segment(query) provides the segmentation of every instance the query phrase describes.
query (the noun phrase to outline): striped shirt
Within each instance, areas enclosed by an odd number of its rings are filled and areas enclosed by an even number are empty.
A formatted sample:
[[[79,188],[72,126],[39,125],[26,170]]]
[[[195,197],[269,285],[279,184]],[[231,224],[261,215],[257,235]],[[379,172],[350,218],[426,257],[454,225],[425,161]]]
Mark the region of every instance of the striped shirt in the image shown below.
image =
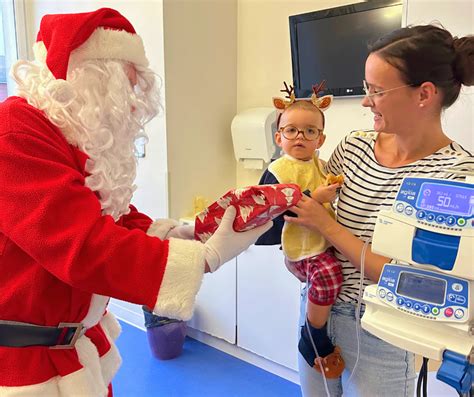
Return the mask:
[[[344,138],[336,148],[326,165],[326,171],[335,175],[344,174],[344,182],[337,203],[337,221],[363,241],[371,241],[375,224],[379,210],[388,210],[391,206],[403,178],[409,176],[431,177],[458,180],[464,180],[466,176],[456,175],[444,169],[454,167],[460,171],[474,170],[474,159],[473,155],[454,142],[432,154],[413,163],[395,168],[388,168],[378,163],[374,154],[375,139],[378,133],[371,131],[355,131]],[[336,256],[341,262],[343,268],[344,282],[337,301],[350,302],[357,301],[359,293],[360,279],[360,272],[341,254],[336,249]],[[370,279],[364,278],[364,287],[373,283]]]

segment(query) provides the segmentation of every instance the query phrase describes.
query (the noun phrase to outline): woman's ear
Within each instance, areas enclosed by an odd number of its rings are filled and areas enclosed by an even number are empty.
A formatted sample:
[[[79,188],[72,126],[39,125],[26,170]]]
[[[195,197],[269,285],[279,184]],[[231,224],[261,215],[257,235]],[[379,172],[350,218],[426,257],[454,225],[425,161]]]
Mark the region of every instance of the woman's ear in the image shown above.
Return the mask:
[[[441,104],[441,99],[439,96],[440,93],[436,86],[431,82],[424,82],[419,86],[418,103],[419,107],[426,107],[436,101]]]

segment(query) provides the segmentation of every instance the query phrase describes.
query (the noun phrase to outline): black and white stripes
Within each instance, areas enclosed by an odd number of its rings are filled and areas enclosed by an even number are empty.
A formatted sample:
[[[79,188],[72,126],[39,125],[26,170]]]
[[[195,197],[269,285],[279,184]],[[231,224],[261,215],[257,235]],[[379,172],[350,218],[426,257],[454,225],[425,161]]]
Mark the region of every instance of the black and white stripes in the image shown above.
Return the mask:
[[[465,171],[474,170],[474,159],[473,155],[454,142],[431,155],[408,165],[395,168],[390,168],[380,165],[375,158],[374,147],[377,133],[370,131],[355,131],[344,138],[336,148],[326,165],[326,171],[337,175],[342,173],[344,177],[344,184],[341,190],[337,204],[337,221],[363,241],[371,241],[375,223],[379,210],[390,208],[403,178],[409,176],[419,176],[463,180],[464,176],[454,174],[447,169],[455,167],[459,171]],[[336,251],[336,255],[342,264],[344,277],[344,283],[338,299],[345,302],[356,301],[358,296],[360,274],[344,256]],[[364,279],[364,286],[372,283],[369,279]]]

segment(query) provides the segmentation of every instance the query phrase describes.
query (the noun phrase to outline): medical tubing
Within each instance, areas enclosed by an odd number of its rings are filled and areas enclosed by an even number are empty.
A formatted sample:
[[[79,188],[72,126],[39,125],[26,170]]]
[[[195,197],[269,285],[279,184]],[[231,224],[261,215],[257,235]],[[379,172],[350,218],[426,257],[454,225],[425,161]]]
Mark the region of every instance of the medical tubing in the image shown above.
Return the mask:
[[[428,377],[428,358],[424,357],[423,358],[423,363],[425,366],[424,377],[423,392],[423,396],[426,397],[427,397],[427,393]]]
[[[416,390],[416,397],[421,397],[421,388],[423,380],[422,372],[423,372],[424,367],[424,363],[423,363],[420,369],[420,371],[418,375]]]
[[[362,299],[364,275],[365,258],[368,245],[369,245],[369,240],[365,241],[361,251],[360,264],[360,273],[359,288],[358,297],[355,315],[356,325],[357,354],[356,360],[355,364],[346,383],[347,388],[350,384],[350,382],[355,372],[359,361],[360,355],[360,314]]]
[[[305,313],[305,324],[309,337],[312,346],[317,358],[319,358],[320,357],[313,339],[312,336],[311,331],[309,327],[309,323],[307,314],[308,300],[309,277],[309,273],[310,272],[306,271],[306,288]],[[326,393],[327,397],[331,397],[330,394],[324,369],[322,364],[322,360],[318,360],[319,365],[321,370],[321,375],[322,373]]]
[[[423,397],[427,397],[427,385],[428,359],[424,357],[423,358],[423,362],[418,376],[416,393],[417,397],[421,397],[421,388],[423,385]]]

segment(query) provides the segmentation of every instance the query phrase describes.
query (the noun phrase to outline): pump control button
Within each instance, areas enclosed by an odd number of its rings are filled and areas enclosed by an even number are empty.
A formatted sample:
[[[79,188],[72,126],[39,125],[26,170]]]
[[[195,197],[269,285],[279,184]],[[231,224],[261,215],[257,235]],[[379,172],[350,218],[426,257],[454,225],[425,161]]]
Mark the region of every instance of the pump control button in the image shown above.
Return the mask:
[[[436,218],[436,222],[440,224],[443,223],[444,223],[445,219],[445,217],[441,215],[438,215]]]
[[[406,300],[405,305],[407,308],[411,308],[412,306],[412,302],[411,301],[407,301]]]
[[[431,311],[434,316],[435,314],[435,316],[439,314],[440,312],[439,308],[435,307],[433,307]]]
[[[429,220],[430,222],[434,220],[435,219],[435,215],[431,213],[429,213],[426,218],[428,222]]]
[[[458,283],[453,283],[452,285],[452,289],[457,292],[461,292],[463,289],[463,288],[462,284]]]
[[[452,316],[454,311],[453,310],[451,307],[449,307],[444,310],[444,314],[446,317],[450,317]]]
[[[404,204],[402,203],[398,203],[396,206],[396,208],[397,212],[401,212],[399,213],[403,212],[404,208]]]
[[[407,206],[405,209],[405,214],[409,216],[411,216],[413,214],[414,210],[414,208],[410,206]]]
[[[457,224],[460,226],[464,226],[466,224],[466,220],[464,218],[460,218],[457,220]]]
[[[394,300],[393,299],[394,297],[392,292],[388,292],[386,296],[388,301],[390,302]]]
[[[464,297],[461,295],[456,295],[455,300],[456,303],[459,304],[464,305],[466,301],[465,297]]]
[[[396,301],[397,305],[402,306],[404,303],[404,299],[399,297]]]
[[[416,215],[418,219],[424,219],[426,216],[426,212],[422,210],[418,210],[420,211],[417,211]]]
[[[448,226],[452,226],[456,224],[456,218],[452,216],[449,216],[448,218],[447,216],[446,223]]]
[[[413,306],[414,310],[416,311],[420,311],[421,309],[421,305],[417,303],[416,302]]]
[[[458,319],[461,319],[464,315],[464,310],[462,309],[458,309],[454,312],[454,316]]]
[[[422,306],[422,309],[423,313],[427,314],[430,313],[430,307],[426,305]]]

